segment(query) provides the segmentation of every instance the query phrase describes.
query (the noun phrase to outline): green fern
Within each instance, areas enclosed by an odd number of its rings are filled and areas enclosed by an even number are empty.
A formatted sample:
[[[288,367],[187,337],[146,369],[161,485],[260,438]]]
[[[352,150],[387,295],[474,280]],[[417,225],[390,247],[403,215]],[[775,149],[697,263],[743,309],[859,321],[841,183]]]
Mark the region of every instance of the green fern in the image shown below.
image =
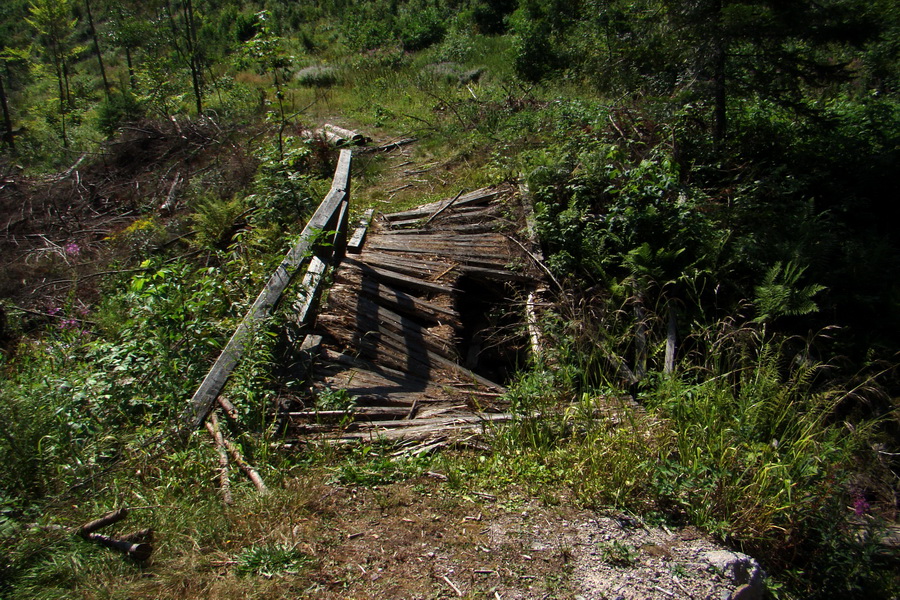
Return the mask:
[[[792,261],[783,264],[779,261],[767,272],[761,285],[755,287],[756,296],[754,302],[758,315],[754,321],[760,323],[769,322],[781,316],[794,316],[810,314],[818,311],[818,304],[813,300],[814,296],[827,288],[818,284],[811,284],[803,287],[797,286],[807,267],[801,267]]]
[[[230,242],[237,222],[245,212],[244,201],[237,197],[230,199],[208,197],[201,200],[197,205],[193,219],[197,234],[197,241],[201,246],[213,249],[227,246]]]

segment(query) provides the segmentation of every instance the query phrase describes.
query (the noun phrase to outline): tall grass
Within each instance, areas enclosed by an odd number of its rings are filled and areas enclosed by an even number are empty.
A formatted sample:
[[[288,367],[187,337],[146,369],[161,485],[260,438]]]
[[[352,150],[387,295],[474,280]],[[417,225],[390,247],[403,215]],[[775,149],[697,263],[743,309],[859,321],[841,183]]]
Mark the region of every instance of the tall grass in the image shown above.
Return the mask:
[[[808,346],[768,335],[760,328],[711,327],[708,341],[720,353],[701,366],[684,365],[675,376],[652,372],[640,385],[636,403],[620,385],[617,361],[624,360],[615,324],[622,314],[612,310],[605,318],[556,325],[558,333],[565,333],[550,364],[537,365],[511,386],[509,396],[517,419],[495,435],[496,457],[474,467],[491,482],[517,482],[545,499],[569,496],[588,506],[610,506],[700,527],[724,541],[755,555],[802,597],[828,597],[837,590],[845,597],[890,597],[898,582],[876,561],[878,528],[885,522],[866,500],[876,493],[860,486],[873,462],[872,444],[887,416],[848,419],[847,405],[864,390],[843,384],[828,365],[811,360]]]

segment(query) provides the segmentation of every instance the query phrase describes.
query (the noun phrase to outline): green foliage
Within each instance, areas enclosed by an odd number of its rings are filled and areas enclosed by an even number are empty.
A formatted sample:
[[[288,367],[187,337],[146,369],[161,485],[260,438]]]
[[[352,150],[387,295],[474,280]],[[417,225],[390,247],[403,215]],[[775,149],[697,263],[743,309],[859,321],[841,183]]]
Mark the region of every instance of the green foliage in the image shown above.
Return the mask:
[[[288,574],[296,574],[302,568],[311,562],[311,557],[292,546],[274,544],[276,545],[252,546],[244,549],[236,557],[237,564],[235,568],[236,574],[241,577],[253,575],[269,578],[277,575]]]
[[[360,445],[352,449],[347,457],[334,468],[334,480],[344,485],[354,485],[370,487],[401,481],[420,475],[428,468],[431,458],[425,454],[413,457],[392,457],[389,445],[375,445]]]
[[[639,553],[637,549],[627,544],[622,543],[617,540],[613,540],[609,542],[602,542],[598,545],[601,555],[603,561],[618,567],[630,567],[634,565],[639,557]]]
[[[247,197],[246,201],[255,209],[251,217],[253,223],[260,226],[297,222],[309,209],[315,192],[314,177],[310,172],[314,157],[312,141],[298,139],[291,136],[284,138],[282,147],[262,146],[258,156],[260,163],[253,185],[254,193]]]
[[[114,94],[99,106],[98,113],[98,127],[100,131],[108,136],[112,136],[121,125],[135,122],[144,117],[146,111],[136,96],[127,91],[120,94]]]
[[[813,284],[802,287],[798,285],[806,269],[789,262],[783,266],[779,261],[766,274],[761,285],[756,287],[756,297],[754,303],[758,313],[757,322],[767,322],[781,316],[796,315],[804,315],[816,312],[819,308],[812,298],[818,293],[826,289],[824,286]]]
[[[245,204],[241,198],[225,199],[210,197],[199,200],[193,219],[196,229],[197,242],[204,247],[212,249],[223,249],[230,245],[235,234],[238,221],[245,213]]]

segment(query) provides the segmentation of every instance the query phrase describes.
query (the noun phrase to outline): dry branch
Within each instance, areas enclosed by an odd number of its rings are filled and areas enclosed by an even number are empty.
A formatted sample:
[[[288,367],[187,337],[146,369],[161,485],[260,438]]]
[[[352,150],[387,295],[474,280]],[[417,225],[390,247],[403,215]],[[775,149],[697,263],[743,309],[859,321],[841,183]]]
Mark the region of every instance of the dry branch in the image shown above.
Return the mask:
[[[234,461],[254,484],[261,495],[266,495],[268,490],[258,472],[251,466],[247,463],[240,451],[232,442],[222,437],[226,448]]]
[[[229,464],[228,453],[226,449],[224,439],[220,430],[218,420],[216,415],[213,411],[207,421],[206,426],[213,438],[219,457],[220,470],[219,477],[223,503],[229,505],[233,503],[233,498],[231,492],[229,474]]]

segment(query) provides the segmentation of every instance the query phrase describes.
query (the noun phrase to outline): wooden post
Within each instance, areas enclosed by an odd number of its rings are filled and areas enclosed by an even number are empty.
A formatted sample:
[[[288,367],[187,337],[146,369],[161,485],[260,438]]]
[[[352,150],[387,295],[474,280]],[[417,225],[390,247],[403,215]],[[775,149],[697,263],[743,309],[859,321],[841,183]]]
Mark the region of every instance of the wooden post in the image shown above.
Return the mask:
[[[357,254],[361,252],[366,233],[374,214],[374,209],[369,208],[365,213],[347,244],[347,252]]]
[[[668,325],[664,370],[665,374],[670,374],[674,373],[677,336],[677,316],[676,309],[671,299],[668,304]]]

